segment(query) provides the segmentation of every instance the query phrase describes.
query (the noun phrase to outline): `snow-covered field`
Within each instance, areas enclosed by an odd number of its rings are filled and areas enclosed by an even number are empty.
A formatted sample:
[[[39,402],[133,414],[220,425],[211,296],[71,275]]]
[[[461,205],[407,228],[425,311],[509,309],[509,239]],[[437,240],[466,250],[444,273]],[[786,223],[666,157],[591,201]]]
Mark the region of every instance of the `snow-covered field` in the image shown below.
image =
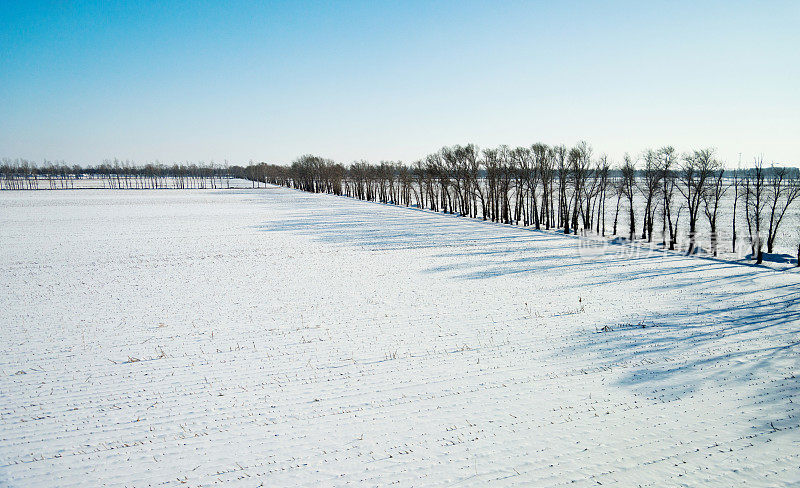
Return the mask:
[[[800,482],[800,278],[796,273],[674,254],[634,252],[627,246],[596,246],[576,238],[330,196],[264,188],[255,190],[0,192],[0,486],[373,486],[598,486],[777,486]]]

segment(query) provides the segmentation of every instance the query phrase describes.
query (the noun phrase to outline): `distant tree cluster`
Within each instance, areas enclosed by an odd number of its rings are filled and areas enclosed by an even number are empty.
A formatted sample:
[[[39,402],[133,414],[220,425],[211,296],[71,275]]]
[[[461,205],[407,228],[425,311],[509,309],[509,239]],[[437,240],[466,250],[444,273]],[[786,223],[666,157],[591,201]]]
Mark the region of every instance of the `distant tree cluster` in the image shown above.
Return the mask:
[[[795,168],[773,167],[765,168],[761,160],[755,161],[753,168],[727,171],[711,149],[696,150],[681,155],[671,146],[645,151],[636,159],[626,154],[621,164],[613,168],[606,156],[593,157],[592,148],[583,141],[572,147],[535,144],[529,147],[480,149],[472,144],[446,147],[410,165],[392,162],[373,164],[362,161],[346,166],[311,154],[302,156],[289,166],[261,164],[246,167],[248,178],[311,192],[323,192],[376,202],[410,206],[497,222],[548,229],[559,229],[566,233],[617,234],[619,219],[627,219],[627,239],[653,242],[657,222],[661,225],[661,245],[673,251],[679,242],[679,225],[685,218],[687,253],[696,253],[698,226],[702,220],[710,229],[710,254],[718,255],[721,206],[728,191],[732,194],[732,253],[737,251],[736,215],[744,214],[752,258],[759,264],[763,262],[765,252],[772,253],[784,216],[800,195],[800,176]]]
[[[74,188],[77,181],[84,179],[101,179],[104,188],[119,189],[159,189],[163,188],[184,189],[218,188],[223,181],[232,177],[248,178],[255,181],[255,177],[250,178],[245,173],[245,168],[239,167],[232,168],[239,174],[231,174],[232,169],[213,165],[181,164],[166,165],[154,163],[139,166],[127,161],[104,161],[101,165],[85,167],[49,162],[39,165],[23,159],[3,159],[0,165],[0,189],[9,190],[63,189]]]

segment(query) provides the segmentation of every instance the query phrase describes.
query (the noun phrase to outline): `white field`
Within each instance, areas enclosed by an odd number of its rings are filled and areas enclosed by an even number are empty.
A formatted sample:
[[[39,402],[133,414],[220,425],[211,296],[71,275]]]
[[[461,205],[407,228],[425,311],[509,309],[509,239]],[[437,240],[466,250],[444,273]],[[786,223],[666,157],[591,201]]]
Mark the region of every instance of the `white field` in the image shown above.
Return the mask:
[[[255,190],[0,192],[0,486],[28,487],[267,486],[598,486],[777,486],[800,482],[800,279],[797,273],[666,253],[632,253],[628,247],[579,245],[581,239],[331,196],[264,188]]]

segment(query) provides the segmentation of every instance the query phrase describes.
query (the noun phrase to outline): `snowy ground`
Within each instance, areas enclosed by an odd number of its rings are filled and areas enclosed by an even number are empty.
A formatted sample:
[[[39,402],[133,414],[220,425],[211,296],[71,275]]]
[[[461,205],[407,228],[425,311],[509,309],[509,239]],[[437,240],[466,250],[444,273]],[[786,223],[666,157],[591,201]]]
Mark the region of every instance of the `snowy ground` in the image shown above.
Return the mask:
[[[264,188],[255,190],[0,192],[0,486],[372,486],[640,485],[773,486],[800,482],[800,276],[794,273],[674,254],[632,252],[630,247],[581,245],[581,239],[328,196]]]

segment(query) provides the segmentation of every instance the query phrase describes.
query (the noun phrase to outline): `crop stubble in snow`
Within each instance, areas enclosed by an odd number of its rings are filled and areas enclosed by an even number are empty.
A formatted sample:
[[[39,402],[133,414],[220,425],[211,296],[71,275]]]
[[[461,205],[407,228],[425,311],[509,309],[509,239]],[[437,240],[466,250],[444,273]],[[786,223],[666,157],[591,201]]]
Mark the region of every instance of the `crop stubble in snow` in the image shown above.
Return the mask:
[[[657,485],[773,485],[800,481],[800,437],[798,433],[798,335],[800,280],[795,274],[671,254],[625,255],[623,246],[578,248],[577,239],[417,211],[283,189],[225,191],[135,191],[3,192],[0,196],[2,358],[0,370],[0,486],[303,486],[336,485],[467,486],[533,484],[538,486]]]

